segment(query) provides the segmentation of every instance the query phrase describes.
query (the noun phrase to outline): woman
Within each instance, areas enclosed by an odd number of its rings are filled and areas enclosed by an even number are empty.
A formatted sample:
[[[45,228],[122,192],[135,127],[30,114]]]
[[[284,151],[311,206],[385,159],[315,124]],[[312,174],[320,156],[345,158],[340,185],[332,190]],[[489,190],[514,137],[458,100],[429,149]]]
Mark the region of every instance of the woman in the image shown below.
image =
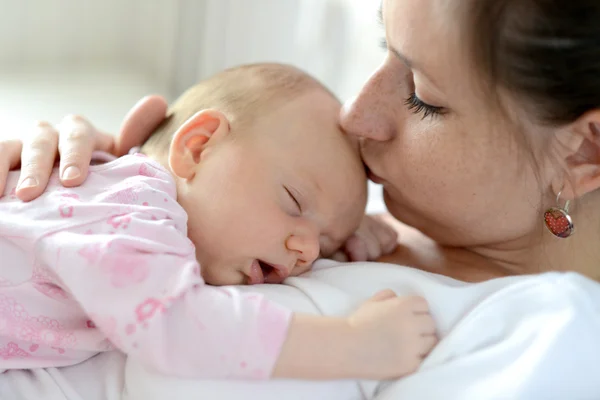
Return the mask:
[[[360,137],[362,155],[373,181],[383,183],[386,206],[395,220],[389,219],[400,233],[400,248],[380,260],[411,266],[466,281],[479,281],[510,275],[534,274],[549,271],[574,271],[600,281],[600,206],[600,3],[596,0],[383,0],[381,9],[389,54],[356,98],[343,109],[340,119],[346,133]],[[65,186],[78,185],[85,179],[92,149],[109,150],[120,156],[144,140],[165,115],[166,101],[156,96],[143,99],[129,114],[116,141],[97,131],[81,117],[68,117],[57,132],[48,124],[39,124],[37,139],[23,148],[20,198],[28,200],[40,195],[47,181],[57,146],[61,155],[61,171]],[[8,168],[17,166],[22,146],[20,142],[3,142],[0,147],[0,184]]]
[[[398,220],[402,246],[392,255],[383,259],[471,281],[513,274],[526,274],[554,270],[573,270],[599,280],[600,206],[600,52],[600,6],[596,0],[445,1],[385,0],[382,5],[382,17],[386,32],[388,56],[355,99],[346,106],[340,121],[347,132],[361,139],[363,157],[374,181],[383,183],[388,212]],[[165,115],[166,101],[156,96],[141,101],[127,117],[119,138],[114,143],[111,137],[97,131],[81,117],[68,117],[61,127],[60,135],[48,124],[39,124],[37,139],[23,149],[22,185],[17,194],[24,199],[32,199],[42,192],[49,174],[58,142],[64,185],[78,185],[85,179],[92,149],[109,150],[120,156],[144,140]],[[4,142],[0,158],[17,164],[21,148],[20,142]],[[567,239],[560,239],[545,227],[547,220],[555,225],[567,221],[570,217],[577,232],[554,232]],[[5,162],[0,173],[0,184],[9,164]]]

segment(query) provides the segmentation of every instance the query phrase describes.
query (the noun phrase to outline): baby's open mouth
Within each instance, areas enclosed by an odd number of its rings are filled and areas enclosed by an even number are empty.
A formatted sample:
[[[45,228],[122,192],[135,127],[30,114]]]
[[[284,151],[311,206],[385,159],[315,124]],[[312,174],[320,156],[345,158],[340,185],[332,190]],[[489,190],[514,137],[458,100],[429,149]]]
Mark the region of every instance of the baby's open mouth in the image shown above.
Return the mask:
[[[259,259],[253,261],[250,269],[249,280],[249,284],[277,283],[281,283],[287,277],[287,273],[285,272],[285,268],[276,266]]]

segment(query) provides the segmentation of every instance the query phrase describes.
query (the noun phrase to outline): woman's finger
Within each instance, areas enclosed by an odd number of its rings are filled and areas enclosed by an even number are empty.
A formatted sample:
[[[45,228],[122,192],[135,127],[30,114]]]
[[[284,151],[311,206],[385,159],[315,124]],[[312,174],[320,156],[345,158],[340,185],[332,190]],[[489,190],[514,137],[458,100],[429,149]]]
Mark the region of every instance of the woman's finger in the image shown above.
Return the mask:
[[[67,187],[78,186],[87,178],[88,168],[91,161],[92,153],[96,146],[96,142],[97,130],[84,118],[77,115],[69,115],[63,119],[59,125],[59,137],[58,148],[60,155],[60,166],[59,171],[62,184]]]
[[[55,128],[46,122],[39,122],[35,124],[33,138],[29,141],[23,144],[21,155],[21,171],[17,187],[16,194],[18,198],[24,201],[29,201],[36,198],[43,192],[47,185],[54,166],[55,159],[57,154],[58,134]]]
[[[10,141],[0,142],[0,198],[5,190],[8,172],[18,166],[20,162],[22,147],[22,142],[19,140],[8,140]]]
[[[329,257],[329,259],[339,262],[348,262],[349,260],[348,256],[345,252],[340,250],[341,251],[336,251],[334,254]]]
[[[129,111],[124,120],[115,146],[114,153],[117,156],[126,155],[131,148],[142,145],[150,136],[156,128],[166,117],[168,106],[167,102],[162,96],[152,95],[143,98],[135,104],[133,108]]]

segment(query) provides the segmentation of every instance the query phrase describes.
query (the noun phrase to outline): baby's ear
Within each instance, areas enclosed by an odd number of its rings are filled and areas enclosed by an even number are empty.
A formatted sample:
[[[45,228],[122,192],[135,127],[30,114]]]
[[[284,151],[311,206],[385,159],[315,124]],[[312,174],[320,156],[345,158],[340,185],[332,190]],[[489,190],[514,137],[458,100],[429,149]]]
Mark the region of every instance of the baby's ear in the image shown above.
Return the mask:
[[[173,173],[177,176],[183,179],[193,179],[196,169],[200,162],[202,153],[213,137],[227,135],[230,131],[228,119],[221,111],[208,109],[198,112],[188,119],[175,133],[171,143],[169,155],[169,165]]]

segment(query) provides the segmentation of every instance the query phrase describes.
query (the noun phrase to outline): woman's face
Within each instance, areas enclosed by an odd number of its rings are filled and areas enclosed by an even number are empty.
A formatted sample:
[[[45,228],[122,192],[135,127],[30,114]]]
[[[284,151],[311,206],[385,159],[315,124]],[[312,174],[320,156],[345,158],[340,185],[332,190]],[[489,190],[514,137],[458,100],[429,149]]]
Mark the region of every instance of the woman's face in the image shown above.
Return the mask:
[[[542,225],[540,209],[544,200],[538,178],[517,134],[485,100],[472,65],[460,29],[463,17],[458,10],[462,0],[383,0],[382,13],[388,50],[386,59],[370,78],[356,98],[345,106],[341,116],[342,126],[347,132],[360,138],[364,162],[384,187],[384,198],[390,213],[403,222],[415,227],[442,244],[459,246],[502,245],[524,241]]]

